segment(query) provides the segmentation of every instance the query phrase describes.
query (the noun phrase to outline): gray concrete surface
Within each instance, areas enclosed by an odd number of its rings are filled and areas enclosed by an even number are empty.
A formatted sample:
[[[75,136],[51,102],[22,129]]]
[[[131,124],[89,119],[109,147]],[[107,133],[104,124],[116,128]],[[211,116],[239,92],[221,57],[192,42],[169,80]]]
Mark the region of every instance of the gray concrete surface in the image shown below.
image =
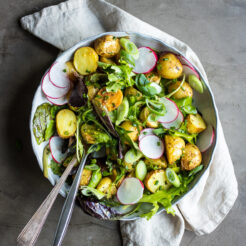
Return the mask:
[[[136,0],[108,0],[143,20],[167,32],[189,44],[199,56],[207,72],[216,100],[224,130],[231,154],[239,184],[239,197],[233,209],[218,228],[212,234],[198,237],[191,232],[186,232],[180,245],[203,246],[211,245],[236,246],[245,245],[246,239],[246,150],[245,146],[246,132],[245,128],[246,112],[246,0]],[[59,0],[21,0],[0,0],[0,133],[0,163],[0,246],[7,246],[15,245],[15,240],[18,234],[51,189],[49,182],[43,178],[31,148],[28,124],[31,105],[33,95],[42,75],[47,67],[58,54],[58,50],[32,36],[21,29],[18,23],[19,17],[34,12],[46,6],[60,2]],[[74,212],[70,226],[63,245],[70,246],[107,245],[121,245],[119,226],[118,222],[102,222],[86,215],[77,207]],[[63,198],[59,197],[53,208],[37,244],[41,246],[51,245],[53,235],[63,203]]]

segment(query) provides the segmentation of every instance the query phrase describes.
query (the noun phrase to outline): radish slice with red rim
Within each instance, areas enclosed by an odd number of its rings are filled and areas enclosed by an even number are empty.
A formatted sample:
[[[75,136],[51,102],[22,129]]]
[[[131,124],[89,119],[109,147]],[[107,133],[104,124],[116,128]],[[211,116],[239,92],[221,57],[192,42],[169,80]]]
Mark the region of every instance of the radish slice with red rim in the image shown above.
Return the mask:
[[[57,98],[59,99],[54,99],[47,97],[47,100],[51,103],[55,105],[60,106],[64,105],[68,103],[67,97]]]
[[[158,159],[163,155],[164,151],[164,145],[161,139],[155,135],[149,135],[144,137],[140,140],[139,145],[140,151],[147,157],[151,159]]]
[[[194,69],[194,67],[191,63],[191,62],[188,61],[185,57],[181,55],[177,55],[177,57],[180,61],[182,64],[182,65],[186,65]]]
[[[144,187],[143,183],[138,179],[133,177],[129,177],[124,179],[117,191],[117,198],[121,204],[127,205],[131,205],[136,203],[141,199],[143,195]]]
[[[49,141],[49,145],[51,153],[53,159],[56,163],[60,163],[66,158],[67,154],[68,153],[62,153],[62,147],[64,143],[64,139],[61,138],[57,136],[52,136]]]
[[[195,75],[199,80],[200,78],[199,74],[195,71],[195,69],[187,65],[184,65],[183,63],[183,70],[184,74],[188,76],[189,75]]]
[[[135,62],[135,67],[133,68],[133,72],[138,73],[148,73],[152,71],[155,68],[158,58],[156,54],[151,48],[147,47],[141,47],[137,50],[139,50],[139,57]]]
[[[215,134],[213,127],[210,125],[208,125],[206,129],[201,133],[198,136],[198,138],[196,144],[198,148],[199,148],[201,152],[204,152],[209,149],[209,148],[212,144],[214,140]]]
[[[173,128],[175,129],[179,129],[181,125],[184,120],[184,119],[183,115],[181,111],[180,110],[178,116],[176,120],[169,123],[160,123],[162,124],[164,128],[169,129]]]
[[[146,128],[144,129],[140,132],[139,139],[140,142],[142,138],[148,135],[154,135],[153,130],[155,129],[151,128]]]
[[[167,98],[164,97],[160,99],[162,103],[164,103],[166,110],[166,114],[164,116],[160,116],[158,117],[158,121],[162,123],[170,123],[176,120],[178,116],[179,112],[179,110],[176,104],[176,103],[171,100]]]
[[[49,79],[52,84],[57,87],[62,88],[70,87],[70,81],[67,75],[66,70],[67,69],[65,64],[61,62],[55,62],[50,68],[48,73],[49,75]]]
[[[48,72],[44,75],[44,76],[42,80],[42,85],[41,85],[43,93],[48,97],[52,99],[56,99],[64,97],[68,92],[70,88],[70,86],[65,88],[60,88],[55,86],[51,83],[49,79]]]

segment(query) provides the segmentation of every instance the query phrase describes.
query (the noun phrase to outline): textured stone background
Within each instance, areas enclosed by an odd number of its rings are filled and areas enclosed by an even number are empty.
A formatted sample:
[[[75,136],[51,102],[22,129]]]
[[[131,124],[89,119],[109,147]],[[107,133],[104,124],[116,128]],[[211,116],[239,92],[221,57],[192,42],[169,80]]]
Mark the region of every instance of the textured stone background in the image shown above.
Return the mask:
[[[220,226],[212,234],[198,237],[191,232],[186,232],[182,241],[181,245],[202,246],[209,245],[238,246],[245,245],[246,237],[246,167],[245,163],[246,155],[245,141],[246,137],[245,123],[246,117],[246,0],[238,0],[134,0],[109,0],[109,1],[145,21],[159,28],[189,44],[199,56],[205,68],[214,93],[235,169],[239,184],[239,197],[232,210]],[[21,0],[0,0],[1,5],[0,12],[0,126],[1,135],[0,140],[0,237],[0,245],[5,246],[15,245],[16,237],[51,189],[51,185],[43,177],[31,148],[28,124],[31,107],[32,97],[44,71],[58,54],[58,50],[32,36],[21,29],[18,23],[20,17],[34,12],[48,5],[59,3],[59,0]],[[74,211],[71,223],[63,245],[70,246],[109,245],[121,245],[119,226],[118,222],[102,222],[86,215],[77,207]],[[50,246],[64,199],[59,196],[37,243],[38,246]]]

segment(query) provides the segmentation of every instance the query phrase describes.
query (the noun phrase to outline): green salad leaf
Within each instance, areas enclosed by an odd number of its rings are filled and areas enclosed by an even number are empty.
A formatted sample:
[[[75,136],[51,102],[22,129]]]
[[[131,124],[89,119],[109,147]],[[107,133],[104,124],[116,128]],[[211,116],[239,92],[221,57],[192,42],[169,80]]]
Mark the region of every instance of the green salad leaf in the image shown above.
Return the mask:
[[[48,103],[44,103],[37,107],[33,120],[33,132],[36,140],[38,144],[40,144],[45,141],[46,141],[54,134],[55,130],[55,123],[51,113],[52,106]]]
[[[196,107],[192,105],[192,97],[184,97],[186,98],[178,99],[173,99],[172,97],[172,99],[176,104],[184,116],[186,116],[188,114],[197,114],[197,112]]]

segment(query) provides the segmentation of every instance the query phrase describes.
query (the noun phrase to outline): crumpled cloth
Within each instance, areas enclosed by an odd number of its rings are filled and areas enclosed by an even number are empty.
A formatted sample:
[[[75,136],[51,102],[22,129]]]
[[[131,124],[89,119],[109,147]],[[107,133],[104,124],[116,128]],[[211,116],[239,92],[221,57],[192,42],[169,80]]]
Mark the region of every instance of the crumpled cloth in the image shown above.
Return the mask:
[[[233,166],[220,122],[218,119],[218,135],[217,146],[214,157],[209,169],[203,176],[198,184],[175,208],[176,212],[176,216],[169,215],[164,212],[154,216],[149,222],[144,219],[140,219],[135,221],[121,222],[121,230],[123,241],[123,245],[136,246],[163,246],[170,245],[174,246],[179,245],[185,229],[193,230],[197,235],[201,235],[211,233],[221,223],[232,207],[238,195],[238,188]],[[131,15],[117,7],[102,0],[70,0],[57,5],[45,8],[39,12],[21,18],[22,27],[30,32],[34,35],[62,50],[66,50],[78,42],[90,36],[107,31],[132,31],[145,33],[158,38],[177,49],[195,64],[199,69],[208,83],[206,74],[196,54],[192,51],[190,47],[168,34],[150,25]]]

